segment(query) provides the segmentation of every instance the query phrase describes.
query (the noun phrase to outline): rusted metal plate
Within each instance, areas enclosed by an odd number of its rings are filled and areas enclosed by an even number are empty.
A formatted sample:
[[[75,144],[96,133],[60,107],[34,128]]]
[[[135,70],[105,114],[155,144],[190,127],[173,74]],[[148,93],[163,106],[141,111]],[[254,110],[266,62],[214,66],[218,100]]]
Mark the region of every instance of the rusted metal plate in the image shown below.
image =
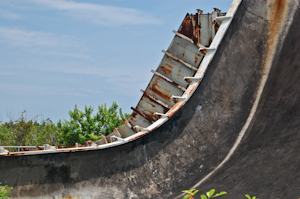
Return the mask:
[[[140,109],[132,107],[131,108],[132,110],[140,115],[151,123],[153,123],[157,120],[151,117],[146,114],[145,114],[141,111],[140,110]]]
[[[186,88],[188,85],[188,84],[184,79],[185,76],[193,76],[195,73],[195,71],[187,67],[183,64],[179,62],[178,62],[171,58],[167,56],[164,56],[163,60],[161,61],[160,65],[157,70],[157,72],[158,72],[165,75],[165,76],[173,81],[178,84]]]
[[[203,57],[203,54],[197,50],[200,48],[195,45],[181,38],[176,35],[173,40],[167,51],[171,53],[173,55],[186,62],[190,64],[196,68],[198,68],[199,65]]]
[[[145,96],[147,97],[158,104],[165,108],[169,110],[169,109],[173,108],[172,107],[158,99],[152,95],[151,95],[145,91],[141,89],[141,91],[144,95]]]
[[[119,128],[118,126],[118,130],[121,135],[122,138],[125,138],[135,134],[135,132],[125,124],[122,124]]]
[[[186,36],[191,39],[197,44],[200,33],[200,27],[194,23],[198,23],[198,15],[191,15],[187,14],[183,21],[178,30],[178,32]],[[196,33],[195,29],[199,30]],[[197,21],[195,21],[196,19]]]
[[[219,26],[214,19],[218,16],[224,15],[217,9],[216,8],[212,14],[202,14],[201,9],[194,15],[187,14],[178,31],[174,31],[176,35],[174,37],[167,51],[163,51],[165,54],[156,71],[153,71],[154,75],[146,89],[144,94],[136,107],[132,109],[135,110],[128,119],[133,126],[137,125],[141,127],[147,127],[159,118],[153,114],[155,113],[161,113],[163,114],[170,110],[172,115],[175,109],[177,112],[180,103],[175,103],[171,97],[176,96],[181,97],[184,92],[189,85],[188,81],[184,80],[184,77],[193,77],[201,62],[205,53],[199,52],[199,48],[201,45],[209,46]],[[162,103],[166,104],[168,108],[164,105]]]
[[[137,125],[145,128],[152,124],[151,122],[150,122],[139,114],[135,112],[134,111],[128,119],[128,120],[133,126],[133,127]]]
[[[158,71],[151,70],[151,72],[152,72],[157,76],[163,79],[171,84],[172,84],[180,89],[184,91],[186,91],[186,88],[176,83],[172,80],[167,77],[162,73],[156,72]]]
[[[175,104],[173,100],[171,98],[172,95],[182,95],[183,93],[183,91],[174,85],[170,83],[155,75],[154,75],[147,88],[146,91],[147,92],[170,106],[172,106]]]
[[[178,31],[174,31],[175,35],[167,51],[163,51],[165,54],[157,69],[152,71],[154,74],[136,107],[132,107],[133,111],[128,120],[124,119],[124,124],[122,125],[107,137],[103,136],[103,138],[95,143],[99,144],[113,146],[121,143],[110,143],[110,137],[116,134],[124,138],[132,136],[140,137],[139,132],[146,134],[159,126],[179,110],[192,94],[200,82],[208,67],[217,46],[222,38],[231,18],[224,20],[226,22],[215,20],[217,17],[226,15],[216,8],[211,14],[203,14],[200,9],[195,15],[187,14]],[[207,53],[199,52],[199,47],[211,47],[206,49]],[[72,150],[85,150],[84,147],[77,148]],[[216,34],[219,28],[221,33]],[[213,37],[217,38],[212,42]],[[223,23],[227,24],[225,28]]]
[[[111,138],[112,136],[121,137],[120,132],[119,134],[118,130],[114,130],[114,132],[113,132],[107,136],[106,137],[107,140],[110,144],[111,142]]]
[[[217,26],[214,26],[213,22],[215,17],[218,16],[223,16],[226,14],[220,12],[222,11],[216,8],[215,8],[213,12],[207,14],[203,14],[201,10],[197,10],[199,11],[195,15],[191,14],[187,14],[185,18],[179,28],[178,33],[184,34],[184,35],[193,40],[196,45],[199,46],[199,44],[206,46],[209,46],[217,30]]]
[[[213,38],[212,37],[212,21],[213,21],[211,13],[206,15],[201,15],[200,19],[201,29],[201,34],[200,38],[201,44],[205,46],[209,46]]]
[[[157,120],[157,118],[153,115],[155,112],[164,113],[168,111],[168,109],[164,107],[159,104],[158,104],[149,98],[144,95],[143,95],[137,107],[138,109],[138,110],[152,118],[153,120]]]

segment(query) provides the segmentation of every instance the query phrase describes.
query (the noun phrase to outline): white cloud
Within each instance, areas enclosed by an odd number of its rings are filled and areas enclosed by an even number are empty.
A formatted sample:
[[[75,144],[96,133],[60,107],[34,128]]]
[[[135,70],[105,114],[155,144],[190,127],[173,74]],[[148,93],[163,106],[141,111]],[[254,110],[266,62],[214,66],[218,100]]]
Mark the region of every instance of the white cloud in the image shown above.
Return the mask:
[[[20,19],[23,17],[19,14],[15,13],[1,9],[0,10],[0,16],[4,18],[14,20]]]
[[[64,45],[63,39],[53,34],[49,33],[42,32],[28,31],[16,28],[4,27],[0,27],[0,34],[2,42],[6,42],[10,44],[11,46],[16,47],[26,47],[43,46],[43,47],[47,46],[51,46]]]
[[[98,93],[101,91],[84,88],[67,88],[51,86],[30,85],[22,84],[2,83],[0,83],[0,91],[2,91],[2,93],[9,93],[14,95],[27,96],[78,96],[87,96],[89,92],[90,93]]]
[[[114,78],[117,76],[122,76],[133,77],[136,73],[136,76],[139,72],[137,68],[134,72],[130,71],[129,71],[125,68],[116,67],[112,66],[108,67],[104,67],[92,65],[83,64],[80,62],[81,63],[76,63],[72,62],[74,63],[70,63],[62,65],[58,64],[54,66],[50,67],[46,66],[42,68],[40,68],[40,70],[54,72],[60,72],[70,74],[81,74],[92,75],[96,75],[101,77]]]
[[[103,25],[109,25],[113,26],[118,25],[130,25],[153,24],[161,24],[162,21],[154,17],[149,13],[140,10],[129,8],[125,8],[98,4],[75,2],[76,1],[58,0],[30,0],[29,2],[33,3],[38,4],[47,8],[58,10],[63,12],[74,18],[80,19],[92,23]]]
[[[13,72],[4,72],[0,71],[0,75],[5,76],[11,76],[16,74]]]
[[[80,74],[91,75],[101,77],[102,82],[106,81],[108,86],[110,84],[109,89],[117,93],[128,96],[133,95],[140,95],[140,89],[145,89],[148,83],[151,78],[152,74],[151,72],[144,68],[136,69],[132,71],[125,68],[116,67],[110,66],[112,67],[105,67],[82,65],[72,65],[56,66],[40,68],[40,70],[46,71],[66,73],[69,74]],[[140,75],[144,73],[146,75]]]
[[[29,31],[17,28],[6,27],[0,26],[0,43],[4,43],[11,47],[16,48],[21,48],[26,49],[27,52],[30,52],[42,54],[48,54],[64,56],[71,57],[84,58],[88,58],[81,50],[84,49],[83,45],[78,43],[78,40],[74,37],[63,35],[58,35],[50,33],[39,31]]]

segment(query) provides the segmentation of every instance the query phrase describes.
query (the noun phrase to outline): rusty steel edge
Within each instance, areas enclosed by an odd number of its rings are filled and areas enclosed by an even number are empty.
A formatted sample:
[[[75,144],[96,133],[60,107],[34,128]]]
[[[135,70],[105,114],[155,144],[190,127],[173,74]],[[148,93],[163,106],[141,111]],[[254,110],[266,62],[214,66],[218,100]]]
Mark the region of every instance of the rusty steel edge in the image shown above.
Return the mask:
[[[188,101],[195,91],[200,84],[204,76],[206,71],[210,64],[232,20],[242,0],[233,0],[233,1],[226,15],[227,16],[222,17],[222,22],[217,33],[212,41],[209,48],[205,48],[203,49],[206,53],[194,77],[195,78],[190,84],[182,96],[184,100],[178,102],[169,110],[164,114],[156,121],[152,124],[146,128],[143,128],[141,132],[138,132],[130,136],[123,139],[118,138],[115,142],[99,145],[87,147],[76,147],[72,148],[56,149],[36,151],[8,152],[4,153],[0,153],[0,157],[10,156],[27,155],[45,154],[49,153],[68,152],[95,150],[103,149],[118,146],[137,139],[144,136],[148,134],[162,125],[171,117]],[[199,52],[201,49],[199,47]]]
[[[162,125],[180,109],[190,98],[200,84],[203,77],[216,52],[220,43],[222,40],[239,6],[242,1],[243,0],[234,0],[231,5],[223,21],[220,26],[218,31],[209,48],[213,50],[207,50],[207,52],[202,61],[194,77],[200,79],[198,80],[193,80],[192,82],[182,96],[186,100],[178,102],[165,114],[165,117],[163,117],[158,120],[154,123],[146,128],[145,127],[146,131],[142,131],[124,139],[127,142],[132,141],[141,137],[149,133]]]

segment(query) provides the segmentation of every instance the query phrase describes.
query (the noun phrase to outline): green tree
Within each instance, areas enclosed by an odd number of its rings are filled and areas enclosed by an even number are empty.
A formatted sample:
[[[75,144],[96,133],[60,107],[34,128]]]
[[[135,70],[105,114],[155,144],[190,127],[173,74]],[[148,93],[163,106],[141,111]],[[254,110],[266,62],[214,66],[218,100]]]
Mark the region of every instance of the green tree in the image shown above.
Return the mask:
[[[20,145],[29,146],[27,145],[36,146],[40,146],[46,143],[48,144],[55,145],[58,143],[56,138],[59,130],[53,122],[49,118],[45,120],[38,121],[38,115],[31,119],[27,119],[25,116],[26,111],[23,111],[18,119],[9,121],[4,123],[0,122],[0,144],[4,146],[22,146]],[[10,149],[11,152],[16,150]]]
[[[57,140],[57,136],[59,132],[59,128],[48,118],[45,120],[40,121],[42,122],[35,121],[34,123],[33,132],[30,137],[32,145],[36,146],[40,146],[44,144],[56,145],[58,144]]]
[[[107,108],[106,104],[98,106],[98,109],[95,115],[93,115],[94,107],[85,105],[85,108],[84,112],[79,110],[76,104],[73,111],[70,110],[69,113],[70,118],[68,122],[67,120],[61,121],[60,119],[57,125],[60,130],[59,138],[59,142],[63,145],[68,146],[73,146],[77,143],[84,144],[85,141],[92,140],[97,140],[101,138],[101,135],[108,135],[113,131],[113,127],[119,127],[123,122],[122,118],[128,118],[129,114],[123,115],[121,107],[118,110],[118,106],[116,102],[113,102],[111,106]]]

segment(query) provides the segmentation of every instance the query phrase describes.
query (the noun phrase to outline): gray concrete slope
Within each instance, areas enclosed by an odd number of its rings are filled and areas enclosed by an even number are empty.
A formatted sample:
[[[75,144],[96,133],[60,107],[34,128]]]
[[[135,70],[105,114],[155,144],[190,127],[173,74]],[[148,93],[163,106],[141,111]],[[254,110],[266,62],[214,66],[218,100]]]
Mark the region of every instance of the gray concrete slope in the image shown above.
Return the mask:
[[[14,198],[171,198],[180,197],[181,190],[196,187],[202,192],[215,188],[219,191],[227,191],[228,195],[221,198],[244,198],[245,193],[256,195],[260,198],[296,198],[300,196],[300,163],[299,159],[300,145],[300,41],[300,17],[299,0],[258,0],[254,1],[243,0],[225,36],[200,85],[187,103],[171,118],[162,126],[147,135],[127,144],[102,150],[9,157],[0,158],[0,182],[14,187],[13,194]]]

